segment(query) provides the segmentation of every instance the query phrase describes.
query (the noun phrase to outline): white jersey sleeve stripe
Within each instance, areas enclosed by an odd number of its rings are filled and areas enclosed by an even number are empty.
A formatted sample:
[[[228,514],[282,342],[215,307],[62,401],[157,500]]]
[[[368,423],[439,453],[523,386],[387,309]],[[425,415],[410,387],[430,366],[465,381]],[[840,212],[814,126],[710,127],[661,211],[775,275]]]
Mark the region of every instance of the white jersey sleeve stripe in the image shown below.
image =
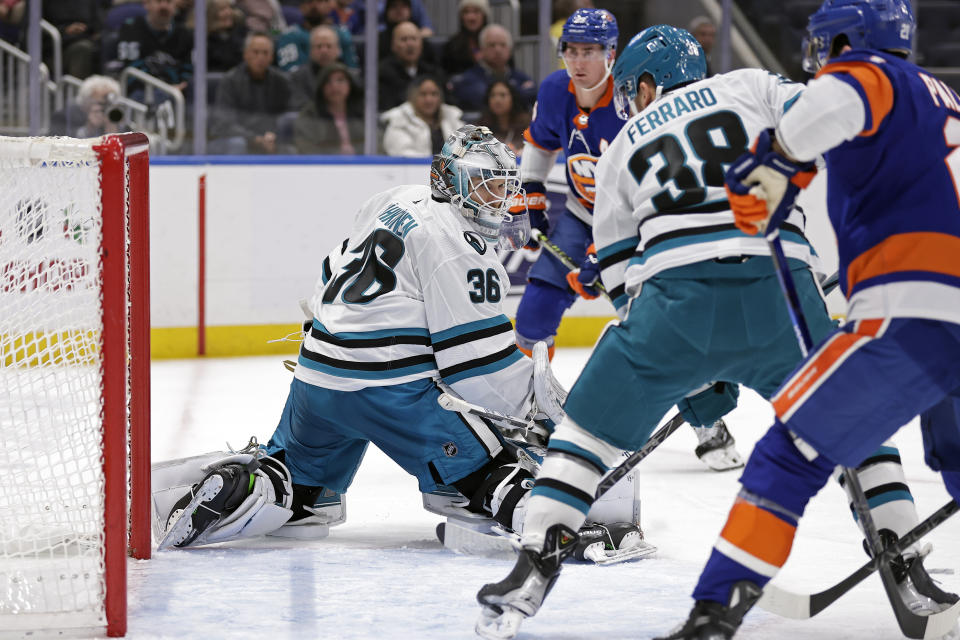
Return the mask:
[[[434,351],[441,351],[456,346],[481,339],[513,331],[512,325],[505,315],[469,323],[433,334],[432,338]]]

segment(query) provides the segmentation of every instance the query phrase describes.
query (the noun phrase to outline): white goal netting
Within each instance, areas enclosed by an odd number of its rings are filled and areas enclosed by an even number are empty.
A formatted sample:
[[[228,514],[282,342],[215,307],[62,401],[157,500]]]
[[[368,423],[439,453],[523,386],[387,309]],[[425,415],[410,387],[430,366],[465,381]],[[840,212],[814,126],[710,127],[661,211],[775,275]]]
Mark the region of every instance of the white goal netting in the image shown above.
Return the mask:
[[[104,625],[104,478],[102,466],[101,272],[99,255],[102,229],[99,167],[91,144],[66,141],[35,142],[1,139],[0,148],[0,414],[0,631]]]

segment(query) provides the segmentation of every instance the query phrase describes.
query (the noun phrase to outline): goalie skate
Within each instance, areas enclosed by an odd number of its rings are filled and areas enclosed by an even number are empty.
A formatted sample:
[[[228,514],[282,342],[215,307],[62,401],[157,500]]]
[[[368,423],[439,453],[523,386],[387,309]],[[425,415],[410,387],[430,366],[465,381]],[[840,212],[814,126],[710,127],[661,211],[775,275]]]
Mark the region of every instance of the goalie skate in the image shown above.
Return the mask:
[[[519,630],[523,618],[533,616],[537,611],[559,576],[562,562],[574,552],[578,539],[577,533],[559,523],[547,529],[542,551],[529,548],[521,549],[515,566],[508,576],[500,582],[484,585],[476,596],[483,610],[475,628],[477,634],[487,639],[502,640],[513,638]]]
[[[579,540],[574,556],[577,560],[592,561],[600,565],[614,564],[645,557],[656,553],[657,548],[645,541],[642,529],[632,522],[619,522],[607,524],[593,524],[582,527],[578,532]]]
[[[201,541],[202,534],[219,521],[224,510],[243,501],[248,492],[250,475],[242,465],[226,465],[208,474],[201,482],[197,484],[175,504],[167,519],[166,530],[158,545],[158,549],[162,550],[171,546],[184,547]]]
[[[720,418],[710,427],[694,427],[699,443],[695,450],[697,457],[713,471],[723,471],[737,469],[743,467],[745,463],[743,458],[736,449],[734,439],[727,428],[724,421]]]

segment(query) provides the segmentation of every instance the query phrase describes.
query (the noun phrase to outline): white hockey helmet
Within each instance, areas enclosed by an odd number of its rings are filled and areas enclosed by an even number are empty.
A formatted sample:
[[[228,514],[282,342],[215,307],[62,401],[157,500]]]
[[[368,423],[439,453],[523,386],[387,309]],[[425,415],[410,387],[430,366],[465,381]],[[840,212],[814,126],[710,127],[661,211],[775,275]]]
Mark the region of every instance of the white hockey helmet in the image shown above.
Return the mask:
[[[504,249],[518,249],[526,243],[530,230],[528,214],[510,214],[507,209],[523,194],[515,155],[508,147],[496,139],[487,127],[465,125],[449,136],[439,154],[434,156],[430,173],[430,182],[433,195],[436,199],[453,204],[481,236]]]

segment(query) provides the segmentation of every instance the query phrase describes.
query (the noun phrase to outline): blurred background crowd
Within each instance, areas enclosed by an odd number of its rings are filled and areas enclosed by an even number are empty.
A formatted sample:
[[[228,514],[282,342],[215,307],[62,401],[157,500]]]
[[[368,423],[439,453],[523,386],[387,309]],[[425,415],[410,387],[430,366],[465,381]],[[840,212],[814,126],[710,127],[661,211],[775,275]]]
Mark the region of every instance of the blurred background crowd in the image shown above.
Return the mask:
[[[375,0],[207,0],[205,10],[206,51],[204,139],[208,154],[363,154],[365,87],[371,86],[364,69],[376,69],[377,152],[393,156],[427,156],[438,151],[443,139],[464,122],[484,124],[519,153],[541,78],[558,67],[540,69],[539,0],[381,0],[377,3],[377,64],[366,64],[366,10]],[[193,0],[42,0],[44,88],[53,97],[40,134],[87,137],[129,129],[148,130],[159,142],[155,153],[191,153],[193,149],[196,54],[194,30],[198,22]],[[737,7],[782,66],[777,70],[797,80],[806,79],[798,64],[805,19],[818,0],[738,0]],[[21,113],[26,83],[18,81],[17,69],[24,67],[29,0],[0,0],[0,75],[5,81],[0,93],[0,134],[27,134]],[[917,0],[920,31],[918,63],[936,67],[960,67],[960,1]],[[645,26],[644,1],[552,0],[550,37],[555,40],[565,19],[577,8],[595,6],[612,10],[620,23],[621,43]],[[710,72],[719,71],[713,52],[718,24],[694,9],[681,22],[701,42],[710,59]]]

